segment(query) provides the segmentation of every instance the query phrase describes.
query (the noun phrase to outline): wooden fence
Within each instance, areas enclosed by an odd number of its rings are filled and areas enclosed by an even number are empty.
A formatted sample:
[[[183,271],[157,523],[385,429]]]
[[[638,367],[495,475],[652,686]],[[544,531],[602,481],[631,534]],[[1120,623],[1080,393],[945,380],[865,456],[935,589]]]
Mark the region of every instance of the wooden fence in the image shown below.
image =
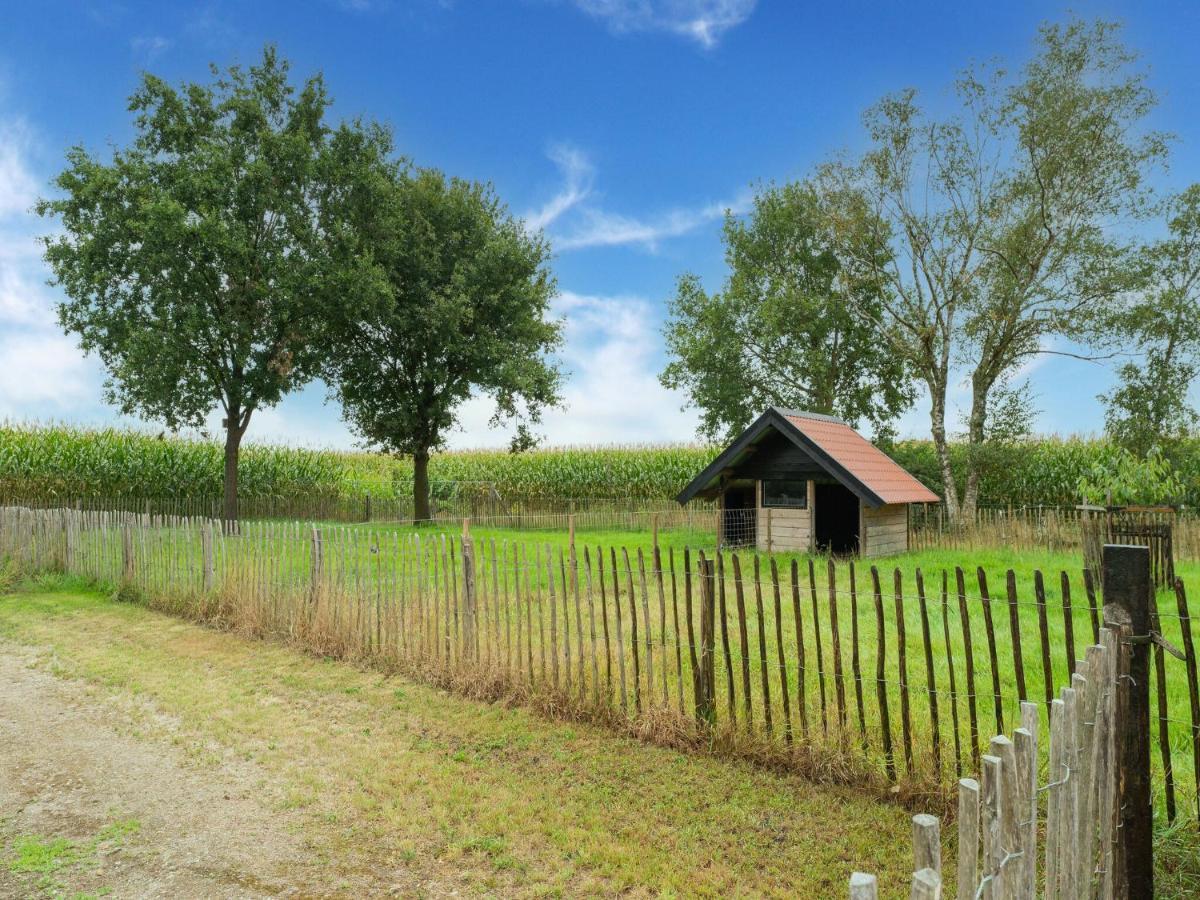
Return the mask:
[[[1045,783],[1039,781],[1039,706],[1023,702],[1020,727],[1010,737],[994,736],[975,778],[961,778],[958,785],[956,886],[958,896],[1013,900],[1038,896],[1040,888],[1047,899],[1153,897],[1153,857],[1149,749],[1145,736],[1150,720],[1148,647],[1154,634],[1150,611],[1150,553],[1141,547],[1105,547],[1105,581],[1110,588],[1101,642],[1088,647],[1081,666],[1051,705]],[[939,819],[926,813],[913,817],[911,898],[942,897],[943,873]],[[861,872],[850,875],[851,900],[875,900],[879,893],[875,876]],[[1039,816],[1039,798],[1045,794],[1044,818]],[[1044,850],[1038,851],[1039,836],[1044,834]]]
[[[1054,707],[1055,687],[1079,672],[1078,649],[1101,640],[1101,614],[1095,586],[1085,573],[992,572],[964,567],[933,573],[800,557],[680,551],[653,543],[627,547],[594,545],[568,531],[533,541],[486,538],[464,528],[456,534],[273,522],[244,523],[232,534],[210,520],[102,512],[0,508],[0,554],[30,571],[59,570],[117,586],[154,606],[410,673],[480,696],[507,696],[649,736],[784,765],[819,779],[894,785],[906,795],[943,794],[965,773],[980,771],[986,734],[1003,734],[1036,701],[1045,726]],[[1200,817],[1195,791],[1200,775],[1200,700],[1192,627],[1182,582],[1156,599],[1153,685],[1156,701],[1155,799],[1172,819],[1180,808]]]

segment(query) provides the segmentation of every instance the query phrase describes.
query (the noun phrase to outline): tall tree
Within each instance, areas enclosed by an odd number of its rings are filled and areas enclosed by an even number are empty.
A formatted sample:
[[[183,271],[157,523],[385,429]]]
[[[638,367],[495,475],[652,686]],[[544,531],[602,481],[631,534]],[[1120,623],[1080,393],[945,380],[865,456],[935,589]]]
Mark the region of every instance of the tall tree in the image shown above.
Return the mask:
[[[843,191],[849,186],[869,197],[884,240],[894,249],[891,256],[859,256],[857,265],[886,284],[881,332],[909,362],[930,395],[931,431],[943,476],[945,501],[953,520],[970,520],[977,507],[980,471],[977,450],[987,438],[990,392],[1033,355],[1048,353],[1078,355],[1067,347],[1092,345],[1105,313],[1130,286],[1129,243],[1113,225],[1146,214],[1146,171],[1165,157],[1165,138],[1143,127],[1155,97],[1112,23],[1073,20],[1065,25],[1044,25],[1039,31],[1036,54],[1014,80],[1002,71],[972,70],[956,82],[960,111],[941,120],[925,115],[912,89],[884,98],[865,115],[871,146],[860,162],[828,164],[820,175],[827,191]],[[946,421],[948,390],[962,376],[970,384],[965,481],[960,492],[951,468]],[[860,242],[846,241],[849,256]]]
[[[559,401],[560,373],[549,357],[561,342],[561,323],[548,314],[555,283],[548,269],[549,246],[541,236],[529,234],[520,220],[514,219],[488,186],[447,177],[433,169],[414,169],[382,158],[373,178],[341,197],[336,216],[354,224],[342,249],[350,257],[369,256],[385,276],[387,287],[365,315],[342,320],[327,373],[349,423],[370,445],[414,460],[414,519],[423,520],[430,516],[428,470],[430,454],[442,446],[463,402],[473,395],[490,396],[497,406],[492,422],[517,421],[514,451],[532,444],[530,425],[539,421],[542,409]],[[334,141],[353,157],[358,136],[350,134]]]
[[[1150,244],[1144,252],[1147,286],[1130,305],[1120,310],[1115,320],[1117,334],[1127,341],[1141,358],[1138,362],[1126,362],[1118,368],[1119,385],[1103,399],[1106,405],[1106,430],[1119,445],[1143,458],[1156,446],[1164,447],[1189,434],[1199,421],[1188,394],[1200,368],[1200,184],[1194,184],[1168,203],[1168,237]]]
[[[869,271],[861,278],[842,266],[829,210],[812,184],[801,182],[759,190],[748,218],[726,215],[723,237],[729,274],[721,293],[707,294],[695,274],[680,277],[664,330],[670,361],[659,378],[666,387],[685,391],[689,402],[701,411],[701,431],[710,438],[729,437],[743,429],[766,406],[779,405],[838,415],[851,421],[867,420],[879,431],[912,402],[911,380],[905,363],[878,334],[873,323],[883,312],[881,281]],[[889,248],[877,238],[880,228],[859,227],[853,236],[864,242],[855,249],[865,258],[877,254],[873,268],[884,268]],[[847,200],[840,210],[856,212],[860,227],[868,210]],[[843,222],[841,237],[846,238],[850,226]]]
[[[329,102],[320,74],[295,87],[289,80],[289,65],[269,46],[256,66],[213,71],[212,84],[186,83],[177,88],[147,73],[130,101],[136,134],[131,144],[104,161],[78,146],[68,151],[68,167],[54,181],[60,196],[40,202],[39,213],[60,219],[62,231],[45,239],[45,256],[66,297],[57,309],[63,329],[79,336],[83,350],[97,354],[107,368],[106,397],[123,412],[165,422],[168,427],[201,426],[214,407],[222,410],[225,438],[223,514],[228,521],[237,519],[238,454],[253,414],[312,378],[320,366],[330,310],[368,292],[374,272],[360,260],[335,261],[316,214],[333,181],[349,174],[323,161],[329,131],[324,121]]]

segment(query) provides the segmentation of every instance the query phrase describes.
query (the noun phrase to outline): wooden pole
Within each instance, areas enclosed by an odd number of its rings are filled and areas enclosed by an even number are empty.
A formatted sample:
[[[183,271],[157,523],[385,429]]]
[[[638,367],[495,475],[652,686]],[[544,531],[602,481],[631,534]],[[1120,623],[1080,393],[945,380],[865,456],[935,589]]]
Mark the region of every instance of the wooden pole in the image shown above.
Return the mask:
[[[715,572],[713,560],[706,560],[702,553],[700,559],[701,581],[700,604],[700,672],[697,680],[696,715],[697,724],[710,729],[715,723],[716,715],[715,692]]]
[[[1116,898],[1154,897],[1152,814],[1152,795],[1150,773],[1149,649],[1151,590],[1149,548],[1136,546],[1104,545],[1102,555],[1105,623],[1118,632],[1118,658],[1114,718],[1116,749],[1114,764],[1117,788],[1114,805],[1117,818],[1117,840],[1113,850],[1113,885]]]
[[[877,567],[871,566],[871,572],[876,614],[877,647],[876,664],[876,692],[881,728],[886,770],[889,781],[896,782],[896,771],[892,743],[886,682],[885,678],[886,672],[885,664],[886,656],[885,619],[881,587]]]
[[[1196,814],[1200,822],[1200,677],[1198,671],[1197,659],[1185,589],[1181,579],[1177,579],[1174,584],[1184,649],[1192,727],[1192,739],[1194,782],[1197,788],[1197,803]]]

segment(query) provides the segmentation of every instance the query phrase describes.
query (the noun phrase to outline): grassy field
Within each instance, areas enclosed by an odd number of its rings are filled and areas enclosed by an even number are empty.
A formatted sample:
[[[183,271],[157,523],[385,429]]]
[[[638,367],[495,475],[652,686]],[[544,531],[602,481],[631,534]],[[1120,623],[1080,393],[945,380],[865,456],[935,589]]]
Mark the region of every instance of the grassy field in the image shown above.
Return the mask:
[[[0,640],[34,650],[57,675],[94,684],[104,697],[136,697],[150,709],[134,731],[153,742],[160,716],[179,722],[168,738],[202,771],[214,770],[230,757],[253,761],[271,774],[262,796],[301,816],[317,877],[329,891],[398,867],[423,878],[437,879],[469,895],[596,896],[837,896],[853,868],[878,872],[888,896],[907,896],[908,815],[855,790],[825,786],[735,762],[649,746],[588,725],[548,721],[524,709],[470,701],[399,677],[194,625],[134,605],[118,603],[61,578],[0,596]],[[19,847],[3,849],[8,866],[19,858]]]
[[[159,608],[390,667],[421,671],[433,681],[609,722],[625,730],[678,742],[689,730],[693,707],[692,648],[699,631],[697,556],[685,548],[706,535],[683,530],[659,533],[661,569],[655,567],[649,531],[590,531],[577,534],[578,569],[571,568],[566,533],[473,529],[481,666],[462,658],[462,551],[454,535],[381,524],[320,527],[321,553],[315,594],[312,526],[247,523],[239,536],[215,536],[213,589],[201,591],[201,542],[194,528],[146,528],[134,534],[135,590]],[[770,760],[819,779],[877,785],[887,781],[881,699],[889,707],[895,776],[909,793],[928,791],[976,768],[972,746],[1016,727],[1020,696],[1005,575],[1012,570],[1027,697],[1046,709],[1040,614],[1045,614],[1052,691],[1069,684],[1069,659],[1081,659],[1093,638],[1093,620],[1077,557],[1038,551],[991,550],[970,552],[926,551],[876,561],[882,593],[876,605],[869,564],[857,563],[836,562],[832,594],[827,560],[786,554],[758,558],[741,552],[741,583],[735,579],[733,554],[723,555],[716,653],[716,714],[720,746],[732,754]],[[1192,816],[1195,796],[1186,673],[1182,662],[1165,657],[1168,746],[1179,810]],[[79,532],[74,570],[107,584],[122,581],[122,540],[118,528]],[[1172,594],[1160,595],[1163,634],[1176,646],[1183,646]],[[1153,753],[1160,808],[1165,809],[1166,779],[1155,720]],[[927,667],[916,571],[924,572],[931,667]],[[1034,572],[1044,572],[1045,609],[1036,603]],[[1071,591],[1071,615],[1064,612],[1060,583],[1065,571]],[[958,601],[954,567],[964,568],[964,604]],[[965,652],[969,635],[975,682],[967,683]],[[992,600],[985,602],[975,569],[983,569]],[[1200,573],[1193,563],[1178,571],[1187,582]],[[882,654],[884,670],[881,698],[876,666]],[[778,605],[770,563],[780,572]],[[905,663],[900,663],[900,624],[904,626]],[[942,600],[942,572],[947,573],[948,596]],[[62,530],[47,535],[52,551]],[[692,564],[690,599],[685,559]],[[737,609],[745,611],[744,641]],[[1075,652],[1068,654],[1068,621]],[[897,570],[902,603],[895,601]]]

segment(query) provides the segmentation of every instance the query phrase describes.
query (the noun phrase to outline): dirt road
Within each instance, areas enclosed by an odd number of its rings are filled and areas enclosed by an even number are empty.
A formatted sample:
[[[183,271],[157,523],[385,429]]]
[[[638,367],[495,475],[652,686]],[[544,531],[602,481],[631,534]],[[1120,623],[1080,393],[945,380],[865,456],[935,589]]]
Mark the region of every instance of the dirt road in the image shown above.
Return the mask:
[[[62,680],[47,672],[30,649],[0,642],[0,838],[10,848],[9,863],[0,868],[0,897],[103,895],[140,898],[304,896],[323,894],[291,817],[275,809],[278,799],[270,780],[255,765],[231,758],[198,770],[170,740],[176,723],[137,701],[111,698],[79,682]]]

